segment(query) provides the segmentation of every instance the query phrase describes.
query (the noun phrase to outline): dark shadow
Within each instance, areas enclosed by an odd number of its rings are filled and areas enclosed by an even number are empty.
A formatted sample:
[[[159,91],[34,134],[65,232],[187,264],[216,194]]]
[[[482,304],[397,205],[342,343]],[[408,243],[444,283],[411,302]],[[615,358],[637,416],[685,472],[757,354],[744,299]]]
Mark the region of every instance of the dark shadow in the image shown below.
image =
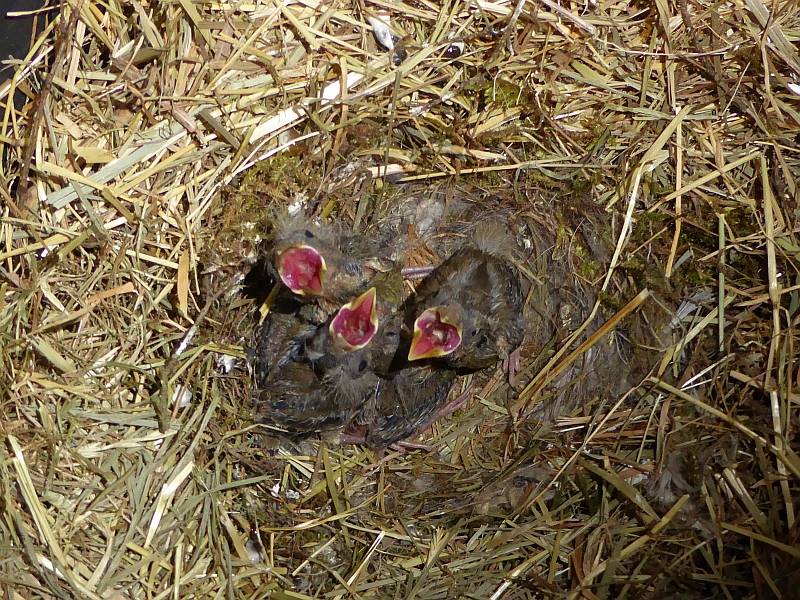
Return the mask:
[[[42,8],[46,3],[42,0],[3,0],[0,4],[0,85],[12,77],[15,67],[6,63],[9,58],[23,59],[30,49],[31,42],[34,38],[34,29],[37,35],[44,27],[46,20],[57,13],[57,9],[32,16],[8,17],[8,13],[32,11]],[[15,107],[19,108],[23,105],[26,99],[24,95],[18,92],[14,96]]]

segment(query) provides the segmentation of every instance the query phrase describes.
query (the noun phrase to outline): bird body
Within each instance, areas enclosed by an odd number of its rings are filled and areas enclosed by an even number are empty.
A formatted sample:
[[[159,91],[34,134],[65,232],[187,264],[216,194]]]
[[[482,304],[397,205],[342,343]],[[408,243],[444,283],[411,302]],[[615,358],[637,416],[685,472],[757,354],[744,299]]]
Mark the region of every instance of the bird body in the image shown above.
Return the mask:
[[[345,358],[320,376],[312,362],[290,362],[284,368],[280,380],[272,380],[259,391],[257,403],[260,421],[279,426],[293,436],[302,436],[342,427],[348,424],[374,388],[378,382],[374,374],[361,368],[364,363],[362,356],[354,355]]]
[[[509,260],[511,243],[507,234],[494,223],[478,226],[471,240],[447,259],[417,286],[416,295],[407,305],[405,310],[406,328],[414,330],[410,359],[435,357],[450,367],[467,370],[473,370],[485,368],[508,356],[521,343],[524,336],[524,323],[522,315],[523,300],[519,278]]]
[[[302,354],[305,343],[316,333],[318,326],[300,319],[295,314],[279,313],[271,313],[266,321],[256,328],[253,344],[253,359],[255,382],[257,387],[263,387],[280,375],[283,369],[288,363],[293,362]]]
[[[260,340],[256,354],[257,407],[261,421],[283,428],[291,435],[302,436],[344,426],[351,420],[355,413],[374,392],[378,379],[369,368],[370,343],[377,330],[377,313],[375,288],[371,289],[341,307],[328,323],[315,327],[309,326],[295,315],[271,315],[274,319],[270,327],[262,327],[262,336],[272,333],[285,337],[272,340]],[[270,350],[276,351],[276,355],[269,355]]]
[[[367,243],[297,217],[277,223],[273,260],[283,282],[306,304],[291,314],[273,314],[258,334],[255,366],[259,414],[263,422],[283,428],[291,435],[299,436],[345,427],[352,422],[365,426],[364,442],[381,448],[411,435],[421,426],[430,421],[445,402],[460,370],[482,369],[504,359],[522,342],[522,296],[519,279],[509,260],[511,251],[507,234],[486,224],[476,227],[475,235],[419,284],[415,296],[403,302],[404,284],[400,269],[385,261],[376,267]],[[308,311],[322,306],[323,315],[331,315],[325,304],[338,306],[337,312],[323,321]],[[420,352],[437,359],[419,364],[411,358]]]
[[[381,379],[377,388],[372,417],[367,421],[366,443],[373,447],[382,448],[404,439],[416,432],[421,426],[430,421],[431,417],[443,406],[456,379],[456,372],[450,369],[438,369],[425,365],[411,365],[398,371],[393,377]]]
[[[370,398],[356,416],[356,423],[366,427],[364,442],[373,447],[383,448],[412,435],[436,413],[444,404],[457,376],[455,370],[438,368],[431,365],[411,363],[407,358],[410,337],[403,327],[403,315],[401,311],[391,312],[387,305],[381,327],[370,353],[370,364],[378,378],[374,396]],[[395,308],[399,305],[399,297]]]

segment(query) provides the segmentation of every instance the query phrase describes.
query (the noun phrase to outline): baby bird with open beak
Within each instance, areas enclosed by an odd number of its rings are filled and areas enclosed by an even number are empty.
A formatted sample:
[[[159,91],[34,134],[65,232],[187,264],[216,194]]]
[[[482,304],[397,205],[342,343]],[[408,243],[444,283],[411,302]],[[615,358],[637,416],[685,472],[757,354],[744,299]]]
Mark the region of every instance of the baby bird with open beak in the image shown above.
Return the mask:
[[[355,416],[356,427],[344,437],[345,441],[353,443],[365,443],[375,448],[384,448],[411,435],[431,419],[444,403],[456,378],[456,372],[451,369],[438,369],[426,364],[408,363],[407,358],[409,339],[404,335],[402,313],[383,311],[378,333],[372,343],[369,354],[370,366],[377,375],[375,391]]]
[[[348,441],[367,444],[376,448],[384,448],[411,435],[432,418],[445,402],[456,377],[456,371],[449,369],[437,369],[430,365],[408,362],[407,357],[410,339],[403,329],[403,313],[398,310],[402,303],[403,281],[399,270],[395,269],[387,273],[380,274],[372,281],[379,291],[379,329],[369,348],[369,367],[377,375],[375,391],[356,415],[355,422],[359,427],[344,438]]]
[[[378,258],[376,249],[366,236],[358,236],[346,234],[333,225],[318,224],[302,216],[280,216],[275,218],[275,234],[273,242],[271,260],[278,277],[293,294],[302,299],[318,301],[324,310],[324,316],[328,316],[345,301],[364,289],[375,273],[391,268],[391,262]]]
[[[513,252],[508,234],[497,223],[477,226],[472,241],[458,250],[417,287],[417,294],[383,325],[381,333],[384,338],[391,332],[401,339],[388,370],[380,370],[373,350],[372,358],[380,377],[375,398],[365,405],[359,421],[367,427],[364,435],[348,435],[349,442],[364,442],[373,447],[382,448],[407,438],[425,427],[448,409],[447,400],[457,376],[457,370],[475,370],[493,365],[500,359],[506,359],[521,342],[524,334],[520,283],[508,260]]]
[[[506,229],[500,223],[488,222],[477,225],[470,240],[433,271],[417,288],[415,298],[407,304],[405,315],[407,327],[413,331],[407,360],[435,359],[452,368],[471,371],[488,367],[500,360],[514,362],[516,349],[524,338],[523,301],[520,280],[510,261],[513,251],[513,243]],[[515,365],[510,365],[511,376]]]
[[[344,304],[328,322],[309,333],[307,329],[303,329],[300,337],[286,346],[290,353],[288,358],[271,357],[276,367],[257,382],[257,408],[260,421],[280,427],[293,436],[303,436],[345,426],[377,387],[377,378],[369,368],[369,346],[378,329],[375,288],[370,288],[352,301]]]

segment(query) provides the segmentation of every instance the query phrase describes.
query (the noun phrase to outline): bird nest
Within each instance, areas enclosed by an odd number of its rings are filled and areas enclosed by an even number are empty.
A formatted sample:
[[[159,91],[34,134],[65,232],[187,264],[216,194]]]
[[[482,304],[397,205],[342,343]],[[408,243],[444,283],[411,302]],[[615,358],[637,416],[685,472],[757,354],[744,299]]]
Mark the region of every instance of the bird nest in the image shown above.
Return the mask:
[[[791,597],[800,581],[796,513],[800,471],[795,358],[800,243],[797,239],[800,112],[800,4],[787,0],[564,3],[540,2],[179,2],[65,0],[3,89],[0,285],[4,454],[0,530],[2,585],[12,597],[146,598],[185,597],[307,598]],[[298,211],[369,236],[400,218],[407,266],[437,265],[464,239],[463,226],[501,213],[519,245],[517,268],[529,288],[521,373],[514,387],[498,368],[462,377],[455,390],[475,389],[472,402],[402,447],[380,452],[328,438],[290,442],[270,437],[253,417],[252,382],[245,356],[260,306],[258,261],[274,210]],[[15,110],[14,94],[30,100]]]

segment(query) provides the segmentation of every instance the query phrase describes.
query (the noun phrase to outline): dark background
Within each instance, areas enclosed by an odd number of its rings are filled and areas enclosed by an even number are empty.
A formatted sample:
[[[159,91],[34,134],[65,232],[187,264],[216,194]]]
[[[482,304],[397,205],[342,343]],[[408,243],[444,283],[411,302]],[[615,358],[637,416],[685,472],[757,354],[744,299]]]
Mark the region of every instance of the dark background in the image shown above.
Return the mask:
[[[10,18],[6,16],[8,12],[40,9],[44,4],[44,0],[0,0],[0,83],[12,76],[14,67],[3,63],[11,56],[20,59],[26,55],[30,47],[34,21],[40,29],[47,16],[55,14],[56,10],[41,14],[37,18],[31,17],[20,17]],[[51,0],[51,4],[57,4],[56,0]]]

